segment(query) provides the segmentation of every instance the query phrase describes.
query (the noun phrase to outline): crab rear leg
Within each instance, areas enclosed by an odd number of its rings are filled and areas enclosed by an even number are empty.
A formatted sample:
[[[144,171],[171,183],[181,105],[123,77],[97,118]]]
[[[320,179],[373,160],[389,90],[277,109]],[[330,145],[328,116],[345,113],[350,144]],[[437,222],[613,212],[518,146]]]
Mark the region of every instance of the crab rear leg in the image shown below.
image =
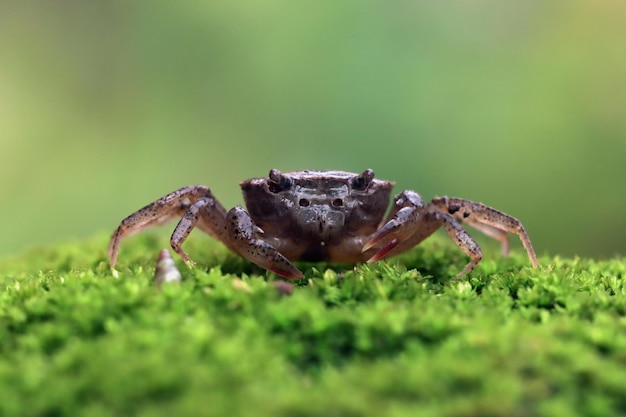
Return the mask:
[[[298,279],[304,276],[301,271],[297,268],[283,255],[272,245],[262,239],[262,235],[263,231],[255,224],[248,213],[240,206],[236,206],[229,211],[227,215],[227,226],[228,236],[231,246],[238,254],[252,262],[276,274],[289,279]]]

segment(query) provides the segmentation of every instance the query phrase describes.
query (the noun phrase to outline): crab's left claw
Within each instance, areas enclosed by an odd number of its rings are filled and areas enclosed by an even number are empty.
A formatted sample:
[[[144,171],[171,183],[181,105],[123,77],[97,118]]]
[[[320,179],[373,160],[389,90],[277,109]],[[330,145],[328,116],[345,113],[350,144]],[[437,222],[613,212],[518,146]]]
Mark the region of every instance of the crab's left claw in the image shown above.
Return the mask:
[[[276,274],[289,279],[299,279],[304,277],[301,271],[297,268],[271,244],[257,237],[263,232],[254,223],[247,212],[240,206],[236,206],[227,213],[227,225],[229,240],[232,246],[241,256],[258,265]]]
[[[374,255],[370,257],[367,261],[368,263],[375,262],[388,256],[397,246],[400,241],[396,238],[392,238],[390,241],[375,252]],[[373,246],[368,246],[368,249],[372,247]]]

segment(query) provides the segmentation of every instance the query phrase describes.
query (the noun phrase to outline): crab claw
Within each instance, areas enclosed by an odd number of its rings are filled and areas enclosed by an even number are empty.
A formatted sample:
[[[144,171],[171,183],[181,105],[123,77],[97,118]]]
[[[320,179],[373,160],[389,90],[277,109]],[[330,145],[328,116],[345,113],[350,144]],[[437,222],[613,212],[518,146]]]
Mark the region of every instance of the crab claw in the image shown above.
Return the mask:
[[[372,255],[367,261],[369,263],[375,262],[386,257],[392,250],[396,248],[399,242],[398,238],[394,238]]]
[[[231,246],[242,256],[248,260],[276,274],[288,279],[299,279],[304,277],[301,271],[297,268],[271,244],[259,238],[262,234],[262,230],[254,224],[248,213],[240,206],[236,206],[228,212],[227,217],[228,236]]]
[[[389,254],[403,241],[409,238],[412,233],[409,228],[405,227],[407,223],[411,222],[412,218],[415,214],[415,208],[411,207],[405,207],[398,211],[391,220],[386,223],[363,245],[362,253],[374,247],[379,247],[377,251],[366,262],[374,262],[384,258]]]
[[[275,248],[269,243],[259,240],[251,240],[246,245],[246,249],[241,252],[242,256],[262,267],[276,274],[285,278],[294,280],[303,278],[304,276],[302,272],[297,268]]]

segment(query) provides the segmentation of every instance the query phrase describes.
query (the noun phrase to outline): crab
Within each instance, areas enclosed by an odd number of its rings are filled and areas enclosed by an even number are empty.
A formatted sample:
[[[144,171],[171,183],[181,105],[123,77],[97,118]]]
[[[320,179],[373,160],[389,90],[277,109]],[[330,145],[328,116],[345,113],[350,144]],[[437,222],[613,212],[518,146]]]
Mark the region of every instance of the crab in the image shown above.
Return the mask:
[[[122,240],[133,234],[174,219],[180,219],[170,238],[171,247],[185,262],[194,263],[181,247],[193,229],[198,228],[217,239],[234,252],[267,270],[288,279],[300,279],[304,274],[291,262],[298,261],[324,261],[340,263],[372,262],[391,257],[411,249],[442,227],[457,246],[469,257],[469,261],[456,277],[461,278],[473,270],[482,258],[481,248],[460,224],[464,223],[501,242],[502,256],[507,256],[509,249],[509,232],[518,235],[529,257],[533,267],[537,268],[537,258],[528,235],[521,222],[513,217],[481,203],[459,198],[436,197],[426,204],[417,192],[409,190],[403,191],[394,198],[389,210],[391,192],[394,182],[376,179],[373,170],[367,169],[361,173],[307,170],[284,173],[273,168],[267,177],[250,179],[240,183],[247,210],[238,205],[227,211],[207,186],[200,185],[183,187],[160,198],[126,217],[112,235],[108,249],[111,269],[115,267]]]

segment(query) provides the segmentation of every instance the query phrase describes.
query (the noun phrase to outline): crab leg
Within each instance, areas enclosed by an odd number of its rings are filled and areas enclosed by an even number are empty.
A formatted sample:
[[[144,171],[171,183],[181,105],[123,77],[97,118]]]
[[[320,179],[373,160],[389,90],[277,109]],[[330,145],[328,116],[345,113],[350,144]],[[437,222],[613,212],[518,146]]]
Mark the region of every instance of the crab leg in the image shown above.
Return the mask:
[[[171,241],[174,250],[185,260],[189,259],[180,247],[193,227],[197,224],[200,229],[209,234],[216,237],[226,243],[225,232],[223,227],[226,215],[226,210],[213,196],[209,188],[205,186],[188,186],[174,191],[131,214],[123,220],[111,237],[108,252],[111,268],[115,266],[121,242],[127,237],[147,229],[183,216],[173,235]]]
[[[241,206],[237,206],[228,211],[226,226],[228,233],[228,238],[232,249],[243,257],[260,266],[283,277],[290,279],[298,279],[304,276],[300,270],[296,268],[293,264],[272,245],[258,238],[263,232],[259,227],[255,225],[247,212]]]
[[[467,219],[463,222],[480,231],[484,234],[500,242],[501,246],[501,253],[503,257],[508,257],[510,244],[509,235],[506,231],[474,221],[469,221]]]
[[[502,243],[502,253],[508,253],[508,237],[507,233],[512,233],[518,235],[529,257],[534,268],[538,267],[537,258],[529,237],[521,222],[512,216],[480,203],[458,198],[436,197],[430,203],[441,211],[449,214],[453,216],[458,220],[465,222],[481,231],[489,236],[494,237]]]
[[[183,215],[173,232],[170,239],[170,244],[173,249],[185,262],[195,264],[181,247],[193,229],[197,227],[209,234],[216,237],[232,250],[232,248],[223,227],[225,223],[225,210],[215,204],[218,204],[214,198],[202,198],[191,205]]]
[[[470,261],[457,276],[457,279],[462,277],[472,271],[482,258],[482,252],[478,244],[474,240],[456,220],[450,216],[442,213],[441,218],[443,221],[443,226],[450,238],[454,241],[456,245],[464,251],[466,255],[470,257]]]

